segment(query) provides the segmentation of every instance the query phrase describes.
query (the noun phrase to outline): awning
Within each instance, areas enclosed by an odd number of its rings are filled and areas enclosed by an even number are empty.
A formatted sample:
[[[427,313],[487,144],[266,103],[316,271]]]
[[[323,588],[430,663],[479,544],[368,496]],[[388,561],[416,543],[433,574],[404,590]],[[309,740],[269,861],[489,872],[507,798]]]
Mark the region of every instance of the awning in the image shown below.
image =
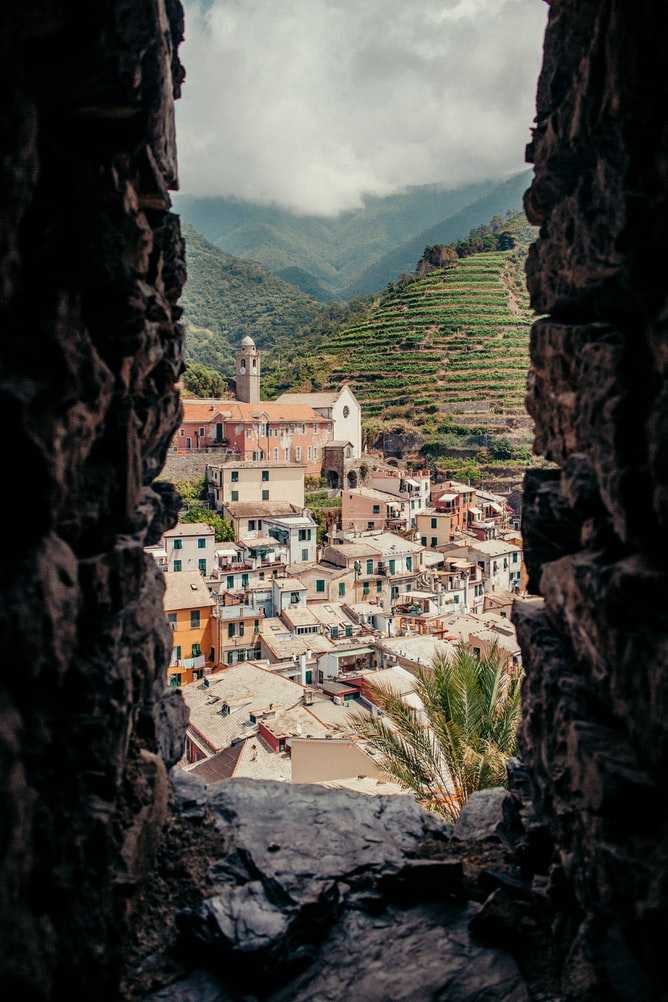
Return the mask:
[[[438,498],[438,502],[449,501],[454,501],[457,495],[449,493],[445,493]]]
[[[498,513],[502,513],[504,511],[503,510],[502,506],[495,502],[491,501],[487,503],[489,507],[490,507]]]
[[[479,507],[470,506],[468,510],[478,518],[482,518],[482,511]]]

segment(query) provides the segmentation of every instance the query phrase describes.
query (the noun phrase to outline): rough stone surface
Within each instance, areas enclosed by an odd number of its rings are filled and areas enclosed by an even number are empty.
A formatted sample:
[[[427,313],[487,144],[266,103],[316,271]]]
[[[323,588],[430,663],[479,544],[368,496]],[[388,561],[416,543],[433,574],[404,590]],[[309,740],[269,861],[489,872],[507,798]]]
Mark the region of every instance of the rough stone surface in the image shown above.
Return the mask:
[[[525,982],[511,956],[502,949],[478,944],[471,936],[468,926],[480,908],[463,885],[462,862],[451,852],[452,828],[423,811],[408,797],[371,797],[310,786],[289,787],[246,779],[213,785],[204,801],[192,780],[177,781],[177,797],[187,813],[212,810],[225,850],[211,861],[209,887],[200,906],[183,910],[179,918],[183,956],[205,965],[152,994],[151,998],[177,1000],[198,992],[210,999],[264,998],[277,1002],[354,998],[371,1002],[439,998],[470,1002],[484,997],[488,1002],[523,1002],[529,998]]]
[[[536,169],[526,200],[527,214],[541,232],[529,255],[527,278],[533,306],[545,316],[532,327],[528,406],[536,423],[536,449],[561,469],[527,474],[523,526],[531,589],[544,600],[517,604],[515,617],[527,672],[521,745],[538,818],[551,829],[558,847],[559,866],[551,872],[548,889],[559,913],[554,935],[562,950],[562,988],[568,1000],[656,1000],[668,996],[663,950],[667,934],[668,842],[668,663],[667,432],[668,286],[665,270],[665,235],[668,230],[668,90],[665,69],[668,22],[654,3],[552,1],[538,92],[536,128],[528,153]]]
[[[476,841],[491,838],[511,844],[521,833],[517,802],[507,791],[501,788],[492,788],[473,793],[469,798],[454,827],[454,836],[459,839]]]
[[[162,583],[142,545],[173,519],[149,484],[161,466],[180,411],[176,384],[183,367],[178,300],[185,273],[178,219],[170,213],[169,188],[177,185],[173,106],[183,75],[176,55],[183,17],[178,0],[2,3],[0,29],[3,152],[0,191],[0,411],[3,423],[3,588],[0,634],[5,657],[0,685],[0,931],[3,992],[10,998],[117,998],[119,951],[127,911],[138,883],[152,867],[167,808],[167,765],[180,756],[185,715],[181,700],[165,694],[164,673],[170,645],[162,610]]]

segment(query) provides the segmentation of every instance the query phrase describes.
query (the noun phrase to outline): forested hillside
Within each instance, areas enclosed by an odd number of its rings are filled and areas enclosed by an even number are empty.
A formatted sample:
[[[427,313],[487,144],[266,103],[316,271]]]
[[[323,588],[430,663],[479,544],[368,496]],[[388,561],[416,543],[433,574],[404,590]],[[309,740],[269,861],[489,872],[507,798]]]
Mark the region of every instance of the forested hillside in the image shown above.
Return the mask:
[[[366,198],[363,208],[334,217],[301,216],[277,207],[221,198],[176,197],[176,207],[186,222],[191,224],[212,244],[237,258],[252,259],[319,300],[348,299],[353,295],[377,291],[413,264],[417,254],[406,244],[412,240],[424,247],[426,231],[438,230],[432,240],[446,241],[463,237],[471,227],[486,222],[494,213],[519,209],[521,193],[527,185],[526,174],[508,182],[490,181],[449,190],[442,185],[417,186],[397,195]],[[375,273],[372,268],[378,261],[380,269]],[[442,220],[435,228],[433,220]]]
[[[259,264],[235,258],[209,243],[191,226],[184,224],[184,233],[187,243],[188,278],[181,301],[185,311],[184,319],[187,325],[186,354],[190,363],[199,363],[229,378],[233,374],[235,352],[241,339],[248,333],[266,353],[263,362],[263,389],[266,396],[280,392],[295,381],[307,381],[317,386],[321,375],[315,359],[324,341],[345,322],[349,322],[359,308],[359,303],[334,303],[325,305],[302,293],[292,285],[277,278]]]

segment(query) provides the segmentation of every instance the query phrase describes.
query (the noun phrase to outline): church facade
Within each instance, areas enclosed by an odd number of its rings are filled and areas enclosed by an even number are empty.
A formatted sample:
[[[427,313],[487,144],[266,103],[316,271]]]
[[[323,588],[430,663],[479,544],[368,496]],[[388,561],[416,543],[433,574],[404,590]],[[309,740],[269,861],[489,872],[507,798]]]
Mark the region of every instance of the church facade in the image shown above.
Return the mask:
[[[276,401],[261,401],[261,357],[253,340],[247,336],[242,341],[236,359],[236,399],[183,399],[183,421],[173,442],[173,447],[179,451],[225,448],[230,456],[241,461],[274,464],[296,463],[304,467],[305,476],[321,476],[324,447],[336,439],[337,420],[333,400],[345,397],[341,412],[345,406],[348,436],[356,443],[361,441],[361,422],[359,405],[348,386],[334,394],[285,394]],[[333,397],[326,407],[320,397]],[[309,398],[317,405],[312,407]]]

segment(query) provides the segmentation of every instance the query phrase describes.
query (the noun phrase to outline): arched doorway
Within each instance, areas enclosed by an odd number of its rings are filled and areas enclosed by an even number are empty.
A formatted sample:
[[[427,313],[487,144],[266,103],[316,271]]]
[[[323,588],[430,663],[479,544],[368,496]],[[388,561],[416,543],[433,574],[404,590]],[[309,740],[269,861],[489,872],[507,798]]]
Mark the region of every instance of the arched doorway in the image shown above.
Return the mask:
[[[356,470],[350,470],[347,475],[347,481],[349,489],[355,489],[358,485],[358,475]]]
[[[330,489],[339,489],[339,475],[337,471],[333,470],[326,470],[326,476],[327,482]]]

